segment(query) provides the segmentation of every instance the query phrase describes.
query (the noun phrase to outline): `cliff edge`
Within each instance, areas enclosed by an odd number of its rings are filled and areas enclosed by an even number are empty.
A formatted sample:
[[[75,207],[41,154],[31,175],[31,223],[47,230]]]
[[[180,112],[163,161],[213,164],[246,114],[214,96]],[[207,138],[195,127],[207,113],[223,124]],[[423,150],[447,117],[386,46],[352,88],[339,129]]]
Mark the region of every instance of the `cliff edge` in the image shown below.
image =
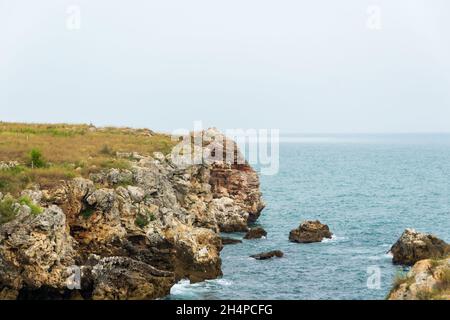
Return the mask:
[[[155,299],[169,294],[171,288],[178,280],[186,278],[194,282],[217,278],[222,275],[220,254],[222,244],[219,232],[245,231],[249,222],[257,219],[264,205],[259,187],[259,176],[246,162],[208,161],[181,167],[172,161],[171,155],[156,152],[151,155],[144,155],[134,152],[118,152],[113,156],[129,163],[126,167],[97,170],[86,177],[81,176],[64,180],[50,186],[35,184],[20,192],[20,197],[0,193],[0,201],[3,208],[0,229],[0,299]],[[235,144],[215,130],[210,130],[205,133],[215,135],[215,142],[232,144],[236,148]]]

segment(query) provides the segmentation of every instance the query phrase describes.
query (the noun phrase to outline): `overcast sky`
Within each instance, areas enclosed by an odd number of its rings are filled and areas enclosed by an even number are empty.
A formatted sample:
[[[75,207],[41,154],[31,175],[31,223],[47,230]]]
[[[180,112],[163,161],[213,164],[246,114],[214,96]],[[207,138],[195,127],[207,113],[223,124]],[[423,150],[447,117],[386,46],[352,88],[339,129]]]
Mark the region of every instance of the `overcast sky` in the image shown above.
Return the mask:
[[[313,0],[141,0],[38,0],[0,0],[0,121],[15,121],[91,123],[98,125],[122,125],[168,131],[178,128],[192,128],[194,120],[202,120],[205,126],[215,126],[221,128],[277,128],[284,132],[328,133],[333,132],[450,132],[450,2],[446,0]],[[80,29],[76,29],[77,8],[80,8]],[[79,6],[68,11],[70,5]]]

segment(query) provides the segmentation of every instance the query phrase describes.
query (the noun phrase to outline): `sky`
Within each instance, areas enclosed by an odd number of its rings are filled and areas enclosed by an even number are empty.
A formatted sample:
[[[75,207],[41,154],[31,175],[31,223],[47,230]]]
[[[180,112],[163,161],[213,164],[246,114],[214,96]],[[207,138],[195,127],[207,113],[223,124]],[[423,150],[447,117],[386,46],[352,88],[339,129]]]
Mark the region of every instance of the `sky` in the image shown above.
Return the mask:
[[[107,125],[144,127],[167,132],[181,128],[192,129],[194,121],[202,121],[205,127],[257,129],[278,129],[283,133],[353,133],[450,132],[450,2],[446,0],[225,0],[70,0],[0,0],[0,121],[92,123],[101,126]]]

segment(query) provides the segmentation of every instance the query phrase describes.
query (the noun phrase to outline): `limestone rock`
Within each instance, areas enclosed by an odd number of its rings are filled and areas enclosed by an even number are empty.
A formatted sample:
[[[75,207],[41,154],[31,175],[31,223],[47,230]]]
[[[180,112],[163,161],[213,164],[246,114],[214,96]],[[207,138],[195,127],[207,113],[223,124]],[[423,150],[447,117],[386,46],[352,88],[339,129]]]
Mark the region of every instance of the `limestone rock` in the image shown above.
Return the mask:
[[[267,232],[261,227],[254,227],[256,228],[252,228],[249,230],[248,231],[244,237],[244,239],[258,239],[267,236]]]
[[[320,242],[325,238],[331,238],[332,234],[330,231],[328,226],[321,223],[321,222],[317,220],[315,221],[306,221],[300,224],[300,225],[297,229],[293,229],[290,233],[289,238],[290,242],[307,243]]]
[[[42,213],[36,216],[30,213],[30,210],[19,210],[17,217],[13,220],[0,226],[0,288],[6,296],[11,297],[22,289],[27,288],[37,289],[43,286],[64,289],[67,276],[66,272],[67,268],[75,263],[76,252],[74,248],[74,242],[66,226],[66,217],[60,208],[56,206],[51,206]]]
[[[423,259],[433,258],[437,259],[445,257],[446,255],[450,255],[450,245],[433,235],[418,232],[412,229],[406,229],[396,243],[392,246],[390,251],[393,255],[393,263],[398,264],[412,265],[416,262]]]
[[[171,288],[175,283],[175,278],[172,272],[162,271],[155,268],[147,264],[125,257],[110,257],[101,259],[92,269],[91,274],[93,285],[92,299],[97,300],[146,300],[158,298],[169,294]]]
[[[409,272],[403,277],[397,278],[391,291],[388,296],[388,300],[450,300],[450,258],[445,258],[447,259],[435,260],[427,259],[416,262]]]
[[[153,157],[133,153],[118,155],[130,161],[130,169],[110,169],[90,175],[90,179],[80,178],[61,182],[58,186],[47,189],[34,188],[22,191],[45,210],[35,217],[27,206],[19,206],[19,212],[13,221],[0,225],[0,298],[37,298],[152,299],[165,296],[175,281],[186,278],[194,282],[217,278],[222,275],[220,252],[223,246],[219,231],[247,231],[248,222],[256,219],[264,207],[257,174],[247,163],[206,161],[202,163],[180,167],[171,161],[171,157],[156,152]],[[82,270],[81,289],[71,291],[67,287],[67,279],[74,264]]]

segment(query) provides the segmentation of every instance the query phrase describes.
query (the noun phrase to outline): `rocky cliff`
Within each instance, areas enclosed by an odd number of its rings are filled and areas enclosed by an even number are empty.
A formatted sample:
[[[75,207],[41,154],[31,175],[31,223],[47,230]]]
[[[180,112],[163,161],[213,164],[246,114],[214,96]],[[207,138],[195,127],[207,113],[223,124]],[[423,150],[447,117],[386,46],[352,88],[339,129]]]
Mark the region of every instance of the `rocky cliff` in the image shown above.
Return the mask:
[[[426,300],[439,299],[450,300],[450,245],[433,235],[424,233],[418,232],[413,229],[406,229],[398,240],[390,250],[393,256],[393,264],[413,265],[409,272],[405,274],[399,274],[395,280],[393,287],[388,296],[389,300]]]
[[[86,177],[63,181],[56,187],[48,189],[38,186],[21,192],[44,210],[40,214],[33,213],[28,204],[15,204],[17,213],[14,219],[0,225],[0,299],[35,299],[39,298],[66,299],[82,298],[87,299],[152,299],[166,296],[174,284],[180,279],[187,278],[194,282],[217,278],[222,274],[220,254],[222,244],[219,232],[245,231],[249,222],[257,219],[264,206],[261,195],[257,173],[246,163],[211,161],[181,167],[173,163],[170,157],[157,152],[152,157],[135,154],[118,154],[131,162],[130,169],[111,169]]]
[[[388,300],[450,300],[450,258],[437,260],[431,259],[419,260],[406,275],[398,276],[391,291],[388,296]]]

